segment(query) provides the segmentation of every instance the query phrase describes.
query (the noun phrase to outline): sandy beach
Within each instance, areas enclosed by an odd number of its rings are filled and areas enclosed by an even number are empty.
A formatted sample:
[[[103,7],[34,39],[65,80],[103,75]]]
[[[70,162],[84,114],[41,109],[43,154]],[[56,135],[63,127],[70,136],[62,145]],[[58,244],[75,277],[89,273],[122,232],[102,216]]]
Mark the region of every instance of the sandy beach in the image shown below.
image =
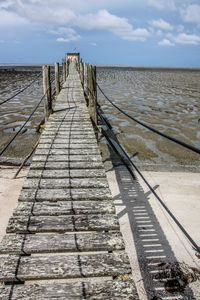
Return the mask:
[[[177,263],[182,264],[187,272],[192,272],[200,269],[200,260],[196,252],[172,219],[168,215],[146,186],[139,177],[133,180],[124,166],[118,166],[107,170],[107,176],[114,201],[122,232],[133,271],[133,278],[136,284],[141,300],[146,300],[148,295],[154,296],[152,274],[145,272],[148,255],[152,255],[152,251],[160,253],[166,266],[176,266]],[[176,172],[162,172],[144,171],[143,174],[167,206],[177,218],[198,245],[200,245],[200,221],[199,217],[200,203],[199,199],[200,191],[200,173]],[[0,170],[0,239],[4,236],[7,223],[15,206],[22,186],[29,168],[25,167],[15,180],[13,177],[18,167],[1,165]],[[194,276],[193,280],[184,285],[184,294],[187,298],[183,299],[200,299],[200,277],[199,272],[197,277]],[[148,239],[139,233],[149,226],[150,234]],[[159,293],[159,287],[157,287],[157,293]]]

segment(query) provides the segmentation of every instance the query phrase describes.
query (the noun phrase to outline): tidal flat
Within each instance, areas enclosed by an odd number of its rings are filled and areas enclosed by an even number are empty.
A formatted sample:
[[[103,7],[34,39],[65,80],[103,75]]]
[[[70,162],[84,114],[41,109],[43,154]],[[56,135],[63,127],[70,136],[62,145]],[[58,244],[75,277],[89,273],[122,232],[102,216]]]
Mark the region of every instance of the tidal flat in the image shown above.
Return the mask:
[[[100,86],[105,93],[112,101],[129,114],[139,120],[163,132],[198,148],[200,148],[200,70],[163,70],[124,68],[117,67],[113,68],[105,67],[97,67],[97,80]],[[199,166],[199,155],[169,141],[142,127],[122,114],[111,105],[98,90],[98,100],[118,139],[131,157],[138,151],[138,155],[133,159],[137,162],[142,164],[165,165],[169,164],[174,165],[186,165]],[[42,77],[40,77],[31,87],[0,107],[0,148],[1,150],[17,131],[30,114],[41,98],[43,93],[42,84]],[[4,157],[24,157],[29,153],[39,137],[39,133],[35,131],[42,120],[44,108],[42,103],[37,111],[17,138],[4,153]],[[5,71],[0,73],[0,102],[3,101],[14,94],[33,80],[39,73],[35,71]],[[109,159],[109,153],[105,145],[105,138],[100,138],[100,147],[102,151],[103,161]]]

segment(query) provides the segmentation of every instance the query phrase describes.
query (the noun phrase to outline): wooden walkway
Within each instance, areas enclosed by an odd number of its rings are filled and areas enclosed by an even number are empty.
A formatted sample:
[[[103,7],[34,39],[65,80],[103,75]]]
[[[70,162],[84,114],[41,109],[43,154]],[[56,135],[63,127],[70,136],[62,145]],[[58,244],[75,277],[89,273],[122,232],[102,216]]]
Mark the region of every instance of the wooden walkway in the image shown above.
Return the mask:
[[[15,209],[7,227],[7,233],[0,245],[0,299],[71,299],[138,299],[134,284],[131,278],[131,270],[128,257],[124,250],[124,245],[115,211],[104,168],[87,109],[79,75],[71,63],[69,76],[57,98],[56,105],[42,134],[27,177],[25,181]]]

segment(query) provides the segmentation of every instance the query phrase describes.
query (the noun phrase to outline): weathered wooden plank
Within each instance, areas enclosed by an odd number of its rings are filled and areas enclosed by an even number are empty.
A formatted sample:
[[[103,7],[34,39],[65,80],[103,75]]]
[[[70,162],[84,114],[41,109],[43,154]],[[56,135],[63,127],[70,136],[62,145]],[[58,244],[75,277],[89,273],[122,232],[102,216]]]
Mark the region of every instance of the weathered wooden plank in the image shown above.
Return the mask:
[[[120,232],[109,232],[105,233],[100,232],[96,233],[58,234],[29,234],[5,235],[0,246],[0,254],[23,254],[46,253],[50,253],[54,252],[59,253],[63,252],[96,251],[107,251],[124,250],[124,244],[122,236]]]
[[[84,154],[86,155],[48,155],[50,156],[42,155],[35,155],[32,160],[33,161],[37,161],[37,162],[41,161],[62,162],[70,161],[77,162],[86,162],[84,161],[93,162],[102,161],[102,159],[100,155],[88,155]]]
[[[131,270],[127,254],[123,253],[106,253],[102,254],[78,255],[71,255],[69,259],[69,255],[31,256],[23,256],[19,258],[18,256],[12,255],[5,258],[0,258],[0,264],[1,268],[0,277],[0,281],[15,282],[19,280],[25,281],[29,280],[46,279],[63,279],[79,277],[112,276],[117,276],[127,274],[131,274]],[[17,278],[15,277],[17,267],[18,267]]]
[[[115,208],[113,202],[109,200],[98,201],[94,201],[90,200],[90,201],[72,201],[44,202],[35,202],[33,205],[33,202],[18,202],[16,207],[13,213],[15,215],[29,215],[40,216],[44,215],[55,216],[59,215],[82,214],[100,214],[98,213],[105,214],[111,214],[115,213]]]
[[[76,126],[72,124],[73,125],[61,125],[63,124],[56,125],[52,125],[47,123],[47,125],[45,125],[45,132],[54,132],[58,130],[61,131],[63,131],[68,132],[66,131],[75,132],[73,133],[78,132],[94,132],[93,127],[91,125],[83,126],[81,124],[81,127],[76,125]]]
[[[100,161],[96,162],[32,162],[30,168],[31,169],[36,169],[55,170],[64,170],[71,169],[69,170],[76,169],[98,169],[96,168],[100,169],[104,168],[103,165],[104,164]]]
[[[96,145],[97,143],[95,139],[83,139],[73,138],[75,139],[69,138],[71,139],[63,138],[65,139],[61,138],[42,138],[41,136],[40,143],[48,144],[48,143],[52,144],[50,143],[65,144],[69,144],[67,145],[74,144],[94,144]]]
[[[73,150],[69,148],[67,149],[53,149],[49,148],[51,149],[38,149],[35,151],[35,155],[69,155],[67,156],[76,155],[85,155],[89,156],[94,155],[100,155],[100,153],[98,149],[89,149],[91,150],[85,149],[73,149]]]
[[[94,230],[98,231],[113,230],[119,230],[119,225],[118,220],[116,216],[111,214],[104,214],[100,215],[85,215],[63,216],[14,216],[10,218],[7,226],[6,233],[26,233],[59,232],[84,231],[89,231]]]
[[[46,189],[38,189],[40,190],[33,189],[22,189],[18,199],[20,201],[26,201],[30,202],[39,201],[50,201],[54,202],[56,201],[77,200],[105,200],[112,199],[112,197],[109,189],[107,188],[93,188],[89,189],[89,188],[85,189],[81,188],[83,189],[50,189],[52,190]]]
[[[77,135],[73,134],[75,135],[73,135],[69,133],[70,134],[63,135],[59,133],[55,133],[53,134],[42,134],[40,138],[40,140],[45,139],[63,139],[63,141],[66,140],[77,140],[75,139],[82,140],[92,140],[96,141],[94,136],[92,135],[88,135],[84,134],[80,135],[81,134]]]
[[[86,138],[90,139],[91,138],[95,138],[94,132],[84,131],[86,132],[80,131],[64,131],[59,130],[55,131],[44,131],[41,136],[42,137],[48,137],[46,138],[53,136],[57,136],[63,138]]]
[[[64,115],[62,114],[56,114],[58,115],[53,117],[48,120],[52,123],[62,122],[62,124],[69,124],[73,123],[74,124],[78,124],[82,123],[86,125],[91,124],[91,122],[89,118],[78,116],[80,117],[72,117],[74,116],[66,118],[63,120]]]
[[[70,169],[64,170],[32,170],[32,169],[28,172],[27,177],[28,178],[72,178],[105,178],[106,176],[105,170],[103,169],[78,169],[80,170],[75,169],[69,170]]]
[[[70,149],[72,153],[76,150],[88,150],[89,153],[91,151],[89,150],[94,150],[99,151],[97,144],[71,144],[73,143],[65,144],[67,143],[63,144],[56,143],[50,144],[51,143],[43,144],[45,143],[40,143],[37,148],[38,149]]]
[[[64,188],[93,188],[91,187],[100,188],[108,188],[108,182],[106,178],[65,178],[55,179],[57,178],[51,179],[30,178],[29,178],[27,179],[26,179],[23,185],[24,190],[25,189],[31,189],[35,188],[44,189],[52,189],[57,188],[55,189]]]
[[[11,299],[14,300],[31,300],[35,299],[40,300],[48,299],[69,300],[84,300],[82,299],[92,300],[139,300],[133,280],[129,279],[130,280],[124,279],[126,280],[114,280],[116,281],[109,280],[103,281],[105,280],[90,282],[79,282],[67,283],[37,284],[22,285],[6,286],[0,286],[0,293],[3,300],[8,300],[10,295],[12,295]]]

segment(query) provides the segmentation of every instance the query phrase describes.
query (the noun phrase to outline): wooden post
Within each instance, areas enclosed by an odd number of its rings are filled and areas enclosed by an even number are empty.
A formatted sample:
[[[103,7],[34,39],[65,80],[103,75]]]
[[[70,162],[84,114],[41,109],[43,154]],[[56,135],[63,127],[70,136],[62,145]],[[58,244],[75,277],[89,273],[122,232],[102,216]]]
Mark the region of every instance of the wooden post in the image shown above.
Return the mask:
[[[91,66],[92,76],[93,93],[94,97],[93,98],[94,102],[93,100],[94,108],[94,121],[96,126],[98,126],[98,122],[97,107],[96,109],[97,103],[97,94],[96,79],[96,66],[92,65],[94,66]]]
[[[66,64],[66,77],[68,77],[69,73],[69,69],[70,61],[71,60],[67,59]]]
[[[84,66],[82,62],[81,60],[79,64],[80,64],[80,77],[81,81],[83,87],[84,84]]]
[[[45,117],[45,123],[48,120],[49,116],[52,112],[52,104],[51,91],[50,74],[50,66],[44,65],[43,68],[43,89],[45,96],[46,94],[44,107]]]
[[[64,60],[62,65],[63,69],[63,74],[62,72],[63,78],[63,84],[66,80],[66,63]]]
[[[95,79],[93,81],[93,77],[92,73],[94,72],[94,78],[96,75],[96,68],[94,66],[90,66],[89,64],[88,69],[88,90],[89,106],[89,110],[90,116],[96,126],[98,126],[97,122],[97,118],[96,101],[97,101],[96,96],[96,88],[94,83]]]
[[[86,63],[84,63],[83,72],[84,70],[84,77],[83,75],[84,84],[83,85],[85,94],[88,95],[87,86],[88,88],[88,64]]]
[[[59,76],[59,64],[57,61],[55,64],[55,83],[56,91],[56,95],[58,95],[60,91],[60,87]]]

